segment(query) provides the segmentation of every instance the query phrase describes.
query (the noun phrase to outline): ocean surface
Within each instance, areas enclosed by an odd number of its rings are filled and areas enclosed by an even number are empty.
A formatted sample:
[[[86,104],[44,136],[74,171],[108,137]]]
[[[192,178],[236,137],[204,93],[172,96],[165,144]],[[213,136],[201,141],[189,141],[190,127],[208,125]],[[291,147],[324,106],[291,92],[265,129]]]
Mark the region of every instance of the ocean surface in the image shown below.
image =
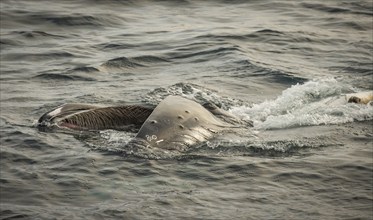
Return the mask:
[[[373,219],[373,106],[345,102],[344,95],[355,92],[373,90],[373,2],[369,0],[311,0],[307,1],[241,0],[224,1],[160,0],[156,1],[94,0],[58,1],[0,0],[0,64],[1,128],[0,167],[0,219],[254,219]],[[136,134],[109,130],[91,134],[39,131],[35,126],[37,119],[44,113],[64,103],[85,103],[107,105],[143,104],[156,105],[168,95],[180,95],[198,102],[210,101],[244,120],[253,120],[254,126],[237,133],[223,134],[207,142],[183,152],[169,152],[156,149],[132,153],[124,146]]]

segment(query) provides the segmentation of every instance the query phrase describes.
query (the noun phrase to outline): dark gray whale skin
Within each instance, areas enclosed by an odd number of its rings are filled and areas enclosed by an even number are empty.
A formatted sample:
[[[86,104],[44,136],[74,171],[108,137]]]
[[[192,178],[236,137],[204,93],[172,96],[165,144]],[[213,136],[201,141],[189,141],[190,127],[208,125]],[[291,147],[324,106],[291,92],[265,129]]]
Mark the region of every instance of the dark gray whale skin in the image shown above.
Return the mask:
[[[222,131],[242,127],[242,125],[239,119],[211,103],[206,103],[202,105],[194,101],[178,96],[168,96],[163,100],[154,108],[137,105],[120,106],[110,107],[100,107],[92,105],[80,104],[66,104],[44,114],[38,121],[38,125],[39,129],[52,128],[56,128],[83,131],[101,130],[110,129],[131,131],[136,128],[137,134],[135,138],[128,143],[128,145],[139,145],[147,147],[154,147],[166,149],[183,151],[189,147],[209,140]]]

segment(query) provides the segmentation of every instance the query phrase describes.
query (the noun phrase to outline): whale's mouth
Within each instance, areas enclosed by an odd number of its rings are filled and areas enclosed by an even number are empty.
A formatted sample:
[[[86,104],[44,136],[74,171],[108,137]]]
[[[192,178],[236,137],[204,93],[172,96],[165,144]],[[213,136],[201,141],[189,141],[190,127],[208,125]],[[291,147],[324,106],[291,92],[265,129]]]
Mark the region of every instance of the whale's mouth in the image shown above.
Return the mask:
[[[65,104],[47,113],[40,117],[36,125],[41,130],[47,130],[62,129],[78,131],[97,131],[110,129],[133,132],[137,132],[143,123],[151,113],[154,110],[150,107],[135,105],[119,106],[105,107],[97,107],[89,105],[79,104]]]
[[[87,130],[89,129],[80,126],[76,124],[67,122],[62,122],[58,124],[58,127],[63,128],[71,129],[76,130]]]

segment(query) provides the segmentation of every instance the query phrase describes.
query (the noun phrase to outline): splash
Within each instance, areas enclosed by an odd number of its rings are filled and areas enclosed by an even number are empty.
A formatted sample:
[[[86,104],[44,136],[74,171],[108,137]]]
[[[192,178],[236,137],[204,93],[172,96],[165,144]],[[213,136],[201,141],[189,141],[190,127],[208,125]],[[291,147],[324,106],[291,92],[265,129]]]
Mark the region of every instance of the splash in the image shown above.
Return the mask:
[[[250,106],[239,106],[230,108],[230,112],[246,120],[254,120],[254,128],[261,130],[267,130],[316,125],[337,124],[351,122],[356,120],[358,121],[373,120],[373,106],[350,103],[346,103],[345,96],[346,93],[356,92],[356,90],[333,79],[325,79],[323,80],[316,80],[310,81],[304,84],[297,84],[283,91],[281,95],[274,100],[267,100],[261,103]]]
[[[203,87],[195,84],[187,83],[178,83],[171,86],[165,88],[161,87],[154,90],[146,94],[143,98],[147,103],[151,104],[156,105],[168,96],[172,95],[177,96],[181,96],[191,100],[193,100],[201,104],[205,102],[211,102],[220,107],[226,110],[233,106],[241,105],[244,103],[240,100],[227,97],[223,97],[218,95],[216,91],[209,89]]]

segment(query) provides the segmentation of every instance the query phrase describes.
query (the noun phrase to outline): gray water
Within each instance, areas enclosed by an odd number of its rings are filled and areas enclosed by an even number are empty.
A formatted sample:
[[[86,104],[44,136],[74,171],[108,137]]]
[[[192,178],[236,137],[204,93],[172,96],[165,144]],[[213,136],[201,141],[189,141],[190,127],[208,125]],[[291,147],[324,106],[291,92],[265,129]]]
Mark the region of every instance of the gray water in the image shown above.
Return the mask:
[[[117,0],[41,1],[18,1],[2,0],[0,4],[1,86],[0,219],[373,219],[373,106],[344,103],[343,94],[373,89],[372,26],[373,4],[370,0],[253,1],[125,1]],[[186,152],[168,152],[161,149],[149,149],[135,154],[123,146],[136,134],[109,130],[91,134],[73,134],[66,132],[42,132],[35,128],[35,122],[42,114],[63,103],[86,103],[107,105],[140,104],[155,105],[168,95],[180,95],[199,102],[211,101],[241,118],[254,121],[254,126],[238,133],[224,134]]]

